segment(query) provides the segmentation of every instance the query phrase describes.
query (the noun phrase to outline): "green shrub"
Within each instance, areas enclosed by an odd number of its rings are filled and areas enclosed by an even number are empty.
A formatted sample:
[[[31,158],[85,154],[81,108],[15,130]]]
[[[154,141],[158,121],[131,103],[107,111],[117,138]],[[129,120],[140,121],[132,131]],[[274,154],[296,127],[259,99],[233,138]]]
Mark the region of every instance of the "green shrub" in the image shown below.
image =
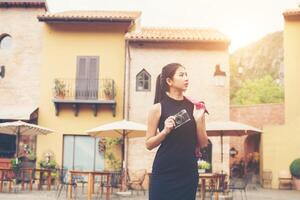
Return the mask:
[[[300,158],[295,159],[291,164],[290,167],[290,171],[292,176],[298,179],[300,179]]]

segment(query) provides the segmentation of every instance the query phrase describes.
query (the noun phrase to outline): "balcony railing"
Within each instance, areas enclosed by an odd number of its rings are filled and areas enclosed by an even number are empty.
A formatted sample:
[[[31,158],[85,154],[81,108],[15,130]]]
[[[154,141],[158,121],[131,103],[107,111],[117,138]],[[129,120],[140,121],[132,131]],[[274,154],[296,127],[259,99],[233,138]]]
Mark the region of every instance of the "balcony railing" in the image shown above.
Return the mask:
[[[55,103],[56,111],[56,115],[60,114],[59,113],[59,109],[60,105],[65,104],[72,104],[75,111],[75,115],[77,116],[79,111],[80,104],[89,104],[93,106],[95,116],[97,115],[98,107],[101,105],[107,105],[111,107],[113,111],[113,115],[115,116],[115,104],[116,106],[115,97],[115,85],[114,80],[110,79],[70,79],[56,78],[54,79],[53,96],[53,102]]]

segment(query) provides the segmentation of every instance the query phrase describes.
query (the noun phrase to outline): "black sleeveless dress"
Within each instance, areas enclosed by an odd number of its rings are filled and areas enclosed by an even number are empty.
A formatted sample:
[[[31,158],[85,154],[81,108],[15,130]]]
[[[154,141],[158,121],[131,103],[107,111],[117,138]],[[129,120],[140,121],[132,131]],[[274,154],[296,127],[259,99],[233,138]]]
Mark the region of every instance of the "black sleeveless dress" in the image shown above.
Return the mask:
[[[185,98],[182,100],[176,100],[166,95],[161,102],[161,115],[159,123],[159,130],[161,131],[164,127],[164,122],[166,118],[177,113],[183,109],[186,110],[191,120],[179,127],[172,130],[162,142],[156,154],[152,169],[152,173],[149,191],[149,200],[195,200],[198,182],[197,159],[195,155],[196,139],[196,124],[193,115],[194,104]]]

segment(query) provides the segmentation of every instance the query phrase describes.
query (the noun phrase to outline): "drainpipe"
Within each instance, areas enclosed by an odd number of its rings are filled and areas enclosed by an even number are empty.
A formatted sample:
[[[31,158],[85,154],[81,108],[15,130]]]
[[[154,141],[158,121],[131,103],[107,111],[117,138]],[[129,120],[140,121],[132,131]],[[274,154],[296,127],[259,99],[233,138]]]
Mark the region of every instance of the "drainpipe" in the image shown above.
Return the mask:
[[[129,41],[127,40],[125,40],[125,66],[124,85],[124,90],[123,113],[123,119],[128,120],[129,120],[129,105],[130,87],[130,81],[129,83],[130,77],[130,62],[129,45]],[[123,142],[124,148],[123,146],[124,153],[123,151],[124,157],[122,158],[124,158],[122,166],[124,166],[125,170],[125,180],[127,180],[127,176],[128,156],[128,137],[123,136]]]
[[[124,109],[123,113],[123,117],[125,120],[129,120],[129,116],[130,96],[130,72],[131,58],[130,53],[129,40],[126,40],[125,43],[125,70],[124,87],[125,85],[124,94],[124,103],[123,107]]]

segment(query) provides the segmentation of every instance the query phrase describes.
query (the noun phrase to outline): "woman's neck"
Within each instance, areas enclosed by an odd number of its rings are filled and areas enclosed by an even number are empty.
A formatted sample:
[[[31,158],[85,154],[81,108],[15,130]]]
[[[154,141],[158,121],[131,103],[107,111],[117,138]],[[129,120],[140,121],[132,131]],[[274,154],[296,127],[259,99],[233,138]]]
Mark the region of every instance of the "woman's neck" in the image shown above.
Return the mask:
[[[176,100],[183,100],[184,99],[183,92],[169,90],[171,91],[165,93],[167,94],[167,95],[172,98]]]

